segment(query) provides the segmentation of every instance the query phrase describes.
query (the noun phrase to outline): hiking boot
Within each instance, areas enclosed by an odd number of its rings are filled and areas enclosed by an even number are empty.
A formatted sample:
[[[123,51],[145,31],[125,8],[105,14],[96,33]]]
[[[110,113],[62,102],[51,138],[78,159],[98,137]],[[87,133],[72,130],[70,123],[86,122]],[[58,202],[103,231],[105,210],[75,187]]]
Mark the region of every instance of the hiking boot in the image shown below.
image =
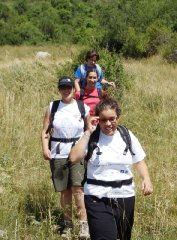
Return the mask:
[[[64,227],[62,230],[61,234],[61,238],[64,239],[68,240],[71,239],[72,235],[72,223],[69,221],[63,221],[65,222]]]
[[[80,221],[80,225],[79,238],[81,240],[89,240],[90,238],[89,230],[87,221]]]

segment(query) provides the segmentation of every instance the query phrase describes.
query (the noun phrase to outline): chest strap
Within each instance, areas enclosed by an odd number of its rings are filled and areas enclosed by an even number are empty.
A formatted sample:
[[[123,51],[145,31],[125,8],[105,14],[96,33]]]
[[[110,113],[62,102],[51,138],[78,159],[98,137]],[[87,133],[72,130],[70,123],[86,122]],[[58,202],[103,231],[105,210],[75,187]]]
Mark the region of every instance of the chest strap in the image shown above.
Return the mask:
[[[88,179],[88,177],[86,181],[88,185],[89,184],[97,185],[101,186],[108,187],[116,188],[120,188],[124,185],[129,185],[131,184],[133,179],[131,178],[126,180],[116,181],[107,181],[92,179]]]
[[[79,137],[77,138],[58,138],[52,137],[51,136],[50,141],[57,142],[67,143],[74,142],[78,141],[80,138]]]

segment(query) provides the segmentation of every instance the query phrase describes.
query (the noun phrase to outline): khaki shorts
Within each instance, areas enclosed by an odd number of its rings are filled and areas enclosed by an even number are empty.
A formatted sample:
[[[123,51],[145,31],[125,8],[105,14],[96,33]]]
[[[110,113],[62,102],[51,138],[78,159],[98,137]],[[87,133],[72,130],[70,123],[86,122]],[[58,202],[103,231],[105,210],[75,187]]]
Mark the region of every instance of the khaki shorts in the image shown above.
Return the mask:
[[[81,186],[82,181],[83,181],[85,170],[84,161],[79,162],[81,163],[72,164],[68,164],[68,160],[66,159],[52,159],[50,162],[50,166],[52,175],[52,179],[54,187],[56,192],[60,192],[69,188],[73,186]]]

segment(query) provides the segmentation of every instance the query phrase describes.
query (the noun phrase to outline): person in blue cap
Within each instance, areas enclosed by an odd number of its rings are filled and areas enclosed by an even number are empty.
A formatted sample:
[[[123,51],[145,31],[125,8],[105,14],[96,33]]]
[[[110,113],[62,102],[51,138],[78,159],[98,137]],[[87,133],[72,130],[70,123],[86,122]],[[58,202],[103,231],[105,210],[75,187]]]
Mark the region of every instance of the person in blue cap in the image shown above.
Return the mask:
[[[61,99],[51,102],[45,113],[42,134],[42,146],[44,159],[49,161],[52,175],[52,179],[55,191],[60,193],[60,203],[63,210],[64,218],[64,226],[61,235],[62,238],[67,238],[71,237],[72,227],[73,227],[72,220],[72,196],[74,197],[78,215],[80,222],[80,226],[79,237],[86,240],[89,236],[86,211],[85,212],[84,197],[82,184],[85,169],[82,161],[76,164],[69,164],[68,157],[72,147],[79,139],[82,135],[84,130],[84,123],[89,116],[89,107],[82,102],[74,99],[74,94],[75,92],[73,80],[68,76],[62,76],[58,82],[58,88]]]

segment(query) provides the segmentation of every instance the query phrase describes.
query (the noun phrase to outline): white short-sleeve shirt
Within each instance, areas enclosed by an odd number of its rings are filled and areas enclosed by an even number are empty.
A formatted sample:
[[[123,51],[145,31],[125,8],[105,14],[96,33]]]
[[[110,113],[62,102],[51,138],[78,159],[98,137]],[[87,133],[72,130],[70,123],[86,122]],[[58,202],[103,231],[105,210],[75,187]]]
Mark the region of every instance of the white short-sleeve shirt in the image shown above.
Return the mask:
[[[58,108],[54,116],[53,124],[54,128],[54,132],[52,136],[52,137],[57,138],[78,138],[83,134],[84,122],[84,121],[81,116],[76,100],[75,99],[72,103],[68,104],[64,103],[65,102],[60,101]],[[61,143],[51,141],[51,150],[52,158],[67,158],[69,154],[71,149],[72,143]],[[84,103],[85,111],[85,115],[86,117],[89,113],[90,108],[86,105]],[[56,148],[59,147],[60,153],[61,154],[56,154]],[[50,104],[50,112],[51,110],[53,101]],[[60,144],[59,146],[57,145]]]
[[[130,130],[129,130],[132,143],[132,149],[135,155],[131,155],[129,150],[126,155],[123,155],[126,145],[118,131],[112,136],[108,136],[104,134],[104,133],[100,131],[99,141],[97,145],[102,153],[100,156],[96,154],[98,150],[97,147],[93,152],[92,158],[88,161],[87,170],[87,178],[92,179],[107,181],[117,181],[129,179],[133,177],[131,169],[132,165],[144,159],[145,153],[140,144],[138,140]],[[93,195],[99,198],[105,197],[112,198],[117,198],[130,197],[135,195],[135,188],[134,183],[126,186],[124,185],[120,188],[116,188],[100,186],[85,183],[84,188],[84,193],[87,195]]]

